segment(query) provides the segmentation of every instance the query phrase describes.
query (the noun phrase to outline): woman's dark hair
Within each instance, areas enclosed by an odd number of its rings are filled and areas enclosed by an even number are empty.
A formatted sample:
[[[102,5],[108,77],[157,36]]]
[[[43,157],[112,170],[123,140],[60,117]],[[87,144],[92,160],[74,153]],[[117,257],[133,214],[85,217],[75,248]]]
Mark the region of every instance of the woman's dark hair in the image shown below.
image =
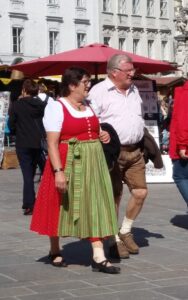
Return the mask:
[[[70,94],[70,90],[69,85],[72,85],[70,84],[77,86],[84,76],[90,78],[90,74],[84,69],[77,67],[73,67],[66,69],[62,77],[61,91],[61,95],[63,96],[67,96]]]
[[[27,94],[33,96],[37,96],[38,94],[39,88],[38,84],[34,81],[30,79],[26,79],[23,83],[22,89],[24,89]]]

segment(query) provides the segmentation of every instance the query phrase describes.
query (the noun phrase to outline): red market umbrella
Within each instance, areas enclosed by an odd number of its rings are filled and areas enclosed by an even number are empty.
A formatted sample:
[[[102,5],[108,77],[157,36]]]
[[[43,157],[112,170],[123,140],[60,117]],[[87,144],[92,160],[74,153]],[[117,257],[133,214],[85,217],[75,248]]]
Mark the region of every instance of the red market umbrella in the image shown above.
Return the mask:
[[[177,69],[170,64],[159,60],[150,59],[149,58],[120,50],[101,44],[95,43],[83,47],[68,51],[63,52],[34,60],[25,62],[11,66],[10,69],[15,69],[23,72],[27,76],[36,77],[43,76],[56,75],[63,74],[63,71],[68,67],[74,66],[78,66],[87,69],[91,74],[95,74],[95,78],[99,74],[106,74],[106,64],[108,60],[112,55],[117,54],[125,54],[129,55],[132,59],[135,67],[139,73],[150,74],[159,72],[172,71]]]

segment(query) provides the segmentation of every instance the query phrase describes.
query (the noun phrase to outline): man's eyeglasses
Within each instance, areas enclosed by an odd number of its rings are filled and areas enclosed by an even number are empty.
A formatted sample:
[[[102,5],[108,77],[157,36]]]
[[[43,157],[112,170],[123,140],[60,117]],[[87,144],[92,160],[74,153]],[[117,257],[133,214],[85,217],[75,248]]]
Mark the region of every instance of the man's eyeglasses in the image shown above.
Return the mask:
[[[137,69],[131,69],[123,70],[119,68],[114,68],[126,74],[131,74],[129,73],[135,74],[136,70]]]

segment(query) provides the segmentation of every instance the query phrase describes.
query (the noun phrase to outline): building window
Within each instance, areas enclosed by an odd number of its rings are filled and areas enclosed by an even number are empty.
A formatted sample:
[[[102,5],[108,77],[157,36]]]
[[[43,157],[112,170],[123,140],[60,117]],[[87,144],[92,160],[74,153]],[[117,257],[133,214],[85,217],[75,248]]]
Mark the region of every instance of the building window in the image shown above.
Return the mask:
[[[152,40],[148,40],[148,57],[151,58],[152,58],[154,54],[153,51],[154,47],[153,49],[154,43],[154,41]]]
[[[139,15],[140,9],[140,0],[132,0],[132,11],[133,15]]]
[[[58,5],[58,0],[48,0],[48,4],[51,5]]]
[[[49,52],[50,54],[54,54],[58,52],[58,37],[59,33],[56,31],[50,31],[49,34]]]
[[[103,0],[103,12],[111,12],[111,0]]]
[[[138,54],[139,50],[139,39],[133,39],[133,52],[134,54]]]
[[[24,5],[22,4],[24,4],[24,0],[11,0],[12,4]]]
[[[160,0],[160,17],[162,17],[166,18],[168,13],[168,5],[167,0]]]
[[[12,29],[13,45],[13,53],[23,53],[23,28],[19,27],[13,27]]]
[[[76,6],[80,8],[86,7],[85,6],[85,1],[83,0],[76,0]]]
[[[118,3],[118,13],[122,14],[126,14],[126,0],[119,0]]]
[[[85,46],[86,42],[86,34],[84,33],[77,33],[77,47],[79,48],[83,46]]]
[[[161,44],[161,50],[162,54],[161,52],[162,60],[168,60],[168,42],[166,41],[162,41]]]
[[[119,49],[121,50],[125,50],[126,46],[125,48],[125,40],[126,42],[125,38],[119,38]]]
[[[154,16],[154,0],[147,0],[147,16]]]
[[[104,39],[103,40],[105,45],[109,46],[110,44],[110,37],[104,37]]]

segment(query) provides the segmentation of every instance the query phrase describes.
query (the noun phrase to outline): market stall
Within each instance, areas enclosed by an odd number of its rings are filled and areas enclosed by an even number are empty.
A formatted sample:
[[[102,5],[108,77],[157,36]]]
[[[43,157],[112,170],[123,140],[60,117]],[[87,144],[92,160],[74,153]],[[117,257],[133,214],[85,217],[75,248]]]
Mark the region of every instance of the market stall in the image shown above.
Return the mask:
[[[176,68],[169,63],[141,56],[107,46],[102,44],[95,43],[86,46],[41,58],[30,61],[17,64],[10,67],[11,70],[18,70],[22,72],[27,76],[35,78],[38,76],[61,75],[66,68],[72,66],[79,66],[87,69],[94,76],[96,81],[98,80],[98,75],[106,73],[106,67],[108,59],[115,54],[126,54],[131,57],[137,72],[137,74],[149,74],[176,70]],[[155,139],[158,145],[160,146],[159,140],[158,119],[159,113],[157,103],[158,100],[154,81],[147,79],[149,80],[142,80],[135,82],[139,88],[143,102],[143,106],[146,126]],[[164,157],[164,168],[161,170],[154,169],[148,163],[147,168],[147,182],[155,182],[155,180],[160,180],[157,182],[171,182],[171,174],[167,174],[171,168],[169,159]],[[168,166],[166,163],[168,160]]]

